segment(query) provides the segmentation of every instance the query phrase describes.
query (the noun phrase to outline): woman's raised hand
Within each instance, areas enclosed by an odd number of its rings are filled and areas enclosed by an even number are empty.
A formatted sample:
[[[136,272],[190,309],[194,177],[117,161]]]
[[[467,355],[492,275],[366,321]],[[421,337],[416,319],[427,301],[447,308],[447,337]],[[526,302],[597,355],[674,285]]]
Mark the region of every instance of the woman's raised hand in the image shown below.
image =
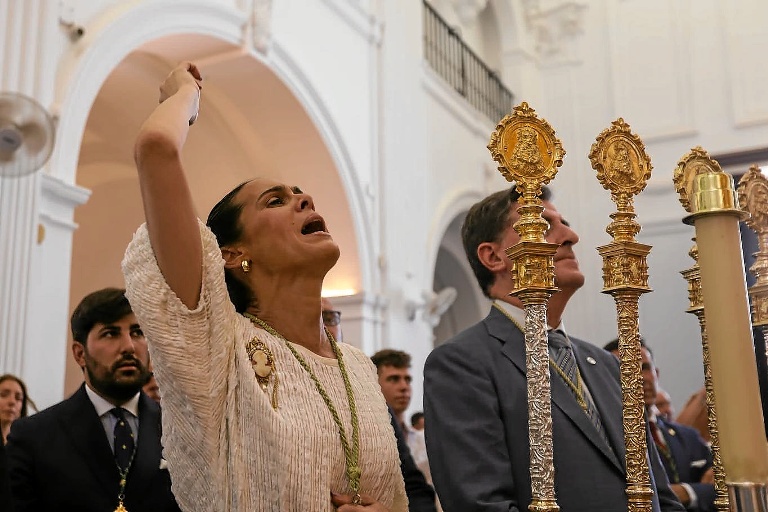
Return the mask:
[[[192,125],[197,118],[199,110],[199,103],[202,77],[197,67],[192,62],[183,62],[172,70],[161,85],[159,102],[162,103],[169,98],[185,87],[194,85],[197,94],[194,98],[191,108],[192,113],[189,120],[189,125]]]

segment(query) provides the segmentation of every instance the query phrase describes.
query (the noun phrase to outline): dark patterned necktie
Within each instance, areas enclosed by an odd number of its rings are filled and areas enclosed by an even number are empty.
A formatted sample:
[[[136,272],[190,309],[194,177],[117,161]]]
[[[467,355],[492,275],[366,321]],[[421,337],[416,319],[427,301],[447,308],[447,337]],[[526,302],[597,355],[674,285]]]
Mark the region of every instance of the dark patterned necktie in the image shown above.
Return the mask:
[[[581,399],[584,404],[582,407],[586,414],[601,436],[610,447],[599,413],[589,394],[582,384],[579,374],[579,371],[574,353],[570,343],[562,332],[558,330],[550,330],[548,333],[550,354],[555,364],[559,367],[562,372],[561,376],[574,395],[577,399]]]
[[[134,435],[130,426],[126,419],[122,408],[114,408],[109,412],[117,419],[114,429],[114,453],[116,462],[119,468],[123,471],[127,471],[130,465],[135,446]]]
[[[669,447],[664,438],[663,433],[654,419],[648,421],[652,439],[660,455],[665,459],[666,459],[669,470],[669,474],[667,475],[671,483],[679,483],[680,479],[676,464]]]

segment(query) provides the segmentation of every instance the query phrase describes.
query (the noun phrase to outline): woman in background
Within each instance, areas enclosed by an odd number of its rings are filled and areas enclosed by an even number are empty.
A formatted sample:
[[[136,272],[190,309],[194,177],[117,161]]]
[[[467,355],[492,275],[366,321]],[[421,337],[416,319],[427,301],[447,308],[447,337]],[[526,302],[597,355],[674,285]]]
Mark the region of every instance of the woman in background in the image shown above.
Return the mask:
[[[0,431],[2,434],[2,443],[5,444],[13,422],[17,419],[28,416],[28,408],[31,402],[28,398],[27,390],[26,386],[22,380],[14,375],[10,374],[5,374],[0,377]]]

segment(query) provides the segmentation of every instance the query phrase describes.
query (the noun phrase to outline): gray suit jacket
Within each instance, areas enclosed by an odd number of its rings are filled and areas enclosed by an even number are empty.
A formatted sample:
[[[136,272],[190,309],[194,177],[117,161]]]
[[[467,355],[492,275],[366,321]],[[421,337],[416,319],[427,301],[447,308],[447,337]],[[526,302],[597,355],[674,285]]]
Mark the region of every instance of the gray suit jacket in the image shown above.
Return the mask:
[[[434,350],[425,364],[425,417],[427,449],[435,486],[445,512],[480,512],[526,510],[531,500],[524,335],[504,314],[493,308],[485,319]],[[627,511],[625,463],[619,366],[614,356],[588,343],[571,338],[580,371],[598,409],[611,447],[602,439],[564,382],[552,371],[551,376],[555,481],[557,500],[562,512]],[[670,489],[653,442],[649,440],[652,479],[655,477],[653,511],[685,510]],[[589,356],[595,364],[586,361]]]

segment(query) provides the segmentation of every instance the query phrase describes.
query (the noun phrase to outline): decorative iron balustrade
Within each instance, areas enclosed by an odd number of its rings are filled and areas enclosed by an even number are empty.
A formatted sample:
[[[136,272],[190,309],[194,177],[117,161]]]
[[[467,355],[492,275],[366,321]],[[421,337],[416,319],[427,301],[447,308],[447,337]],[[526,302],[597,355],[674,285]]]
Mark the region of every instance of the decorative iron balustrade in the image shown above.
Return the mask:
[[[489,68],[466,44],[454,28],[450,27],[440,15],[424,0],[424,20],[425,56],[432,69],[472,105],[495,123],[510,112],[513,104],[513,93],[505,87],[497,73]]]

